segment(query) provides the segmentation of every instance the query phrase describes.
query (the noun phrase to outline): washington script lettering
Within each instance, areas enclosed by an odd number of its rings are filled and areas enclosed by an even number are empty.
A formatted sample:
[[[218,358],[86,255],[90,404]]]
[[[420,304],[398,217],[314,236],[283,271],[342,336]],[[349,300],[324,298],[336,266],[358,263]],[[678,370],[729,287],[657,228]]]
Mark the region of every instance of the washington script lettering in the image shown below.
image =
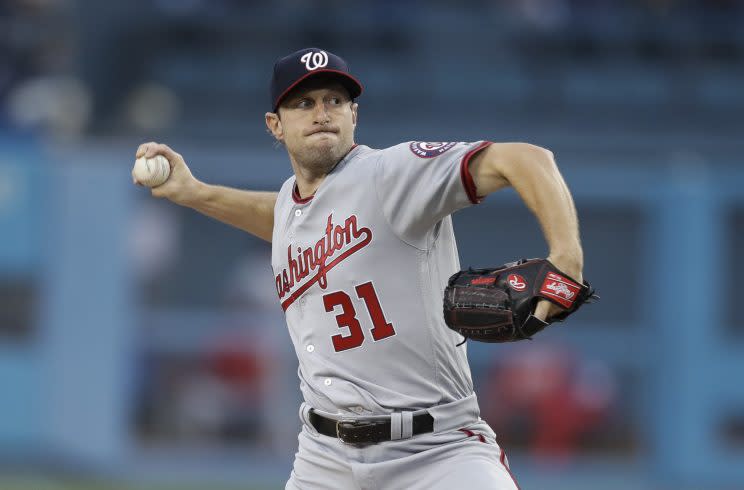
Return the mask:
[[[287,248],[287,260],[288,268],[283,269],[281,274],[276,275],[276,287],[280,300],[288,294],[291,295],[282,301],[282,307],[285,311],[292,303],[312,285],[317,282],[321,289],[327,289],[327,273],[340,262],[369,244],[372,238],[372,231],[365,227],[358,228],[357,218],[354,214],[345,220],[343,225],[334,225],[331,213],[328,218],[324,236],[318,240],[314,246],[305,248],[296,247],[297,255],[293,257],[293,244]],[[310,279],[303,283],[293,292],[292,288],[314,272]]]

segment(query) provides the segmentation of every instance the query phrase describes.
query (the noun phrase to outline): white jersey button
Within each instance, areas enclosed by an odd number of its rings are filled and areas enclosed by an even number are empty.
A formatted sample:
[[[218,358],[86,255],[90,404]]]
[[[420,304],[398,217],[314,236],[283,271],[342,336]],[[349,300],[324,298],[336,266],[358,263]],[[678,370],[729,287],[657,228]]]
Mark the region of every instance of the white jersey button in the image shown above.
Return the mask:
[[[326,378],[324,382],[324,383],[326,386],[330,386],[332,384],[332,380],[330,378]]]
[[[307,352],[308,352],[312,353],[314,350],[314,345],[308,345],[306,348]]]
[[[304,306],[305,305],[307,301],[305,297],[302,297],[300,300],[300,304]]]
[[[302,214],[302,210],[298,209],[296,210],[295,211],[295,215],[296,217],[300,217]]]

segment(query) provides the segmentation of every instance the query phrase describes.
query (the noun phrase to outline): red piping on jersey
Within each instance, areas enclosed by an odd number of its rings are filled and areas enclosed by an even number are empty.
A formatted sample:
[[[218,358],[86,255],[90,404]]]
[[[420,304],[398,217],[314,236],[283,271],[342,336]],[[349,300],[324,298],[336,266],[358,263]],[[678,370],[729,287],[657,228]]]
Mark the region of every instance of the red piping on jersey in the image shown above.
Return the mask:
[[[485,443],[486,441],[483,435],[481,434],[477,434],[467,429],[461,428],[459,430],[465,433],[468,437],[472,437],[477,435],[479,439],[479,441]]]
[[[477,196],[477,192],[476,187],[469,169],[469,163],[471,158],[480,151],[492,144],[490,141],[485,141],[464,155],[461,162],[461,179],[468,197],[472,204],[479,204],[485,196]]]
[[[509,474],[517,489],[517,490],[521,490],[514,476],[509,467],[506,463],[506,456],[505,452],[502,447],[501,450],[500,461]]]
[[[499,460],[502,465],[507,471],[512,480],[516,486],[517,490],[521,490],[519,485],[509,467],[506,461],[506,455],[504,449],[499,447],[500,451],[500,455]],[[472,431],[467,429],[461,428],[459,430],[465,433],[468,437],[472,437],[477,435],[480,441],[484,443],[487,442],[482,434],[477,434]]]
[[[296,181],[293,187],[292,196],[292,197],[295,203],[300,204],[305,204],[309,202],[313,199],[314,195],[314,193],[305,198],[301,198],[298,189]]]
[[[296,204],[305,204],[311,201],[316,193],[314,193],[305,198],[301,198],[297,185],[296,180],[292,192],[292,198]],[[349,151],[338,163],[339,163],[351,153],[359,144],[353,144]]]

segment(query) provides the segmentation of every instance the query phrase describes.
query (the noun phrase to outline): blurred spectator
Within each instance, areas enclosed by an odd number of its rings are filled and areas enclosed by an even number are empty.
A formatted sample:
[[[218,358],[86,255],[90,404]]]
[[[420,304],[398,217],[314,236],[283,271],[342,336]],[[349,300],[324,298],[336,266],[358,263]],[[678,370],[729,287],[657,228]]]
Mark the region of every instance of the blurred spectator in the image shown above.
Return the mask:
[[[269,266],[270,254],[269,248],[262,243],[236,259],[219,295],[224,303],[224,313],[214,316],[207,314],[206,319],[216,319],[216,323],[194,322],[190,324],[160,326],[160,341],[149,342],[149,365],[143,373],[143,386],[139,395],[139,427],[146,439],[163,443],[183,442],[192,445],[258,445],[278,452],[288,452],[296,441],[296,431],[292,423],[296,418],[296,400],[285,400],[288,386],[295,382],[291,366],[279,361],[288,357],[282,350],[282,341],[287,340],[281,310],[277,305],[271,270]],[[177,220],[158,206],[138,215],[150,217],[140,221],[133,243],[141,269],[150,279],[163,272],[161,260],[172,266],[174,258],[179,252],[178,244],[172,241],[177,234]],[[146,266],[154,261],[156,267]]]
[[[87,113],[84,88],[74,78],[70,77],[75,51],[72,27],[69,15],[69,4],[64,0],[10,0],[0,3],[0,103],[0,113],[6,112],[5,106],[9,98],[13,99],[10,114],[6,114],[12,124],[23,126],[44,127],[49,123],[57,133],[77,132],[84,124]],[[65,121],[62,114],[69,110],[69,121]],[[39,97],[35,105],[30,102],[33,97]],[[68,104],[64,103],[67,97],[73,98]]]
[[[179,239],[181,227],[180,215],[170,206],[161,206],[159,202],[148,199],[137,201],[137,207],[132,214],[134,218],[128,236],[130,241],[129,248],[136,275],[143,285],[152,288],[155,280],[173,268],[183,252]],[[152,290],[144,294],[154,295]]]
[[[216,328],[217,333],[207,346],[196,345],[197,352],[168,353],[161,350],[152,352],[145,389],[141,394],[139,423],[145,437],[149,440],[164,442],[179,442],[198,445],[234,443],[271,445],[265,421],[270,415],[266,408],[269,387],[274,370],[275,348],[253,329],[236,331]]]
[[[598,430],[612,407],[616,394],[614,377],[608,367],[600,363],[580,359],[567,350],[544,345],[509,351],[493,368],[486,377],[489,381],[484,390],[483,417],[499,429],[498,433],[511,443],[515,440],[526,438],[528,447],[536,458],[555,464],[565,463],[580,452],[585,436]]]
[[[209,355],[210,371],[226,390],[227,398],[226,414],[222,429],[223,439],[252,439],[259,440],[265,436],[263,420],[271,415],[263,411],[266,396],[268,377],[272,371],[274,355],[272,348],[265,344],[259,335],[238,335],[234,334],[220,337]]]
[[[53,136],[67,138],[79,137],[87,127],[91,111],[91,103],[90,96],[87,90],[78,79],[70,77],[36,77],[19,82],[16,88],[9,95],[8,108],[11,121],[19,127],[46,130]]]

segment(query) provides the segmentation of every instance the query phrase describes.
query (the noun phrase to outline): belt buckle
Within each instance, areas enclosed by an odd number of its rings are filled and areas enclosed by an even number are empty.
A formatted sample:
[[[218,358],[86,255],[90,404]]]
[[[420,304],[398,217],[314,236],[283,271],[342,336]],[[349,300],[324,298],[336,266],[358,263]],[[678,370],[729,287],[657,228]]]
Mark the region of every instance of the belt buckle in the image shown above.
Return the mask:
[[[347,444],[363,444],[368,442],[372,442],[376,443],[382,441],[383,439],[379,437],[375,437],[373,433],[368,433],[369,439],[360,441],[353,438],[350,439],[344,436],[349,433],[343,433],[343,430],[366,428],[370,428],[380,424],[380,421],[361,421],[357,419],[341,419],[336,421],[336,434],[339,440]]]
[[[356,421],[351,421],[340,419],[341,420],[337,420],[335,425],[336,433],[337,438],[343,441],[343,440],[340,434],[340,424],[345,423],[349,423],[354,422]]]

